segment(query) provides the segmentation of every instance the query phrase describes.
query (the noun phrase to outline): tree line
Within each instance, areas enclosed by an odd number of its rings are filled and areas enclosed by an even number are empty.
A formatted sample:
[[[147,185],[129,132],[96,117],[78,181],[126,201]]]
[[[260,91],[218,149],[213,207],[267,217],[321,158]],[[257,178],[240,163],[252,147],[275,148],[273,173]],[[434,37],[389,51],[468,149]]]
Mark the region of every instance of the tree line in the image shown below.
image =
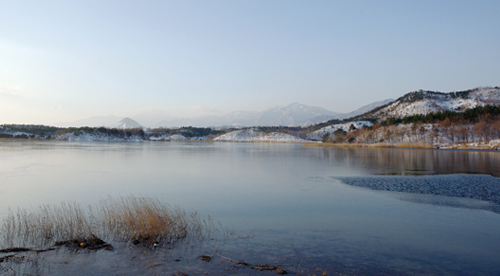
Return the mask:
[[[462,113],[446,111],[444,112],[430,113],[426,115],[414,115],[401,118],[388,118],[380,123],[376,123],[369,127],[364,127],[360,129],[352,129],[348,132],[341,130],[337,130],[331,135],[323,136],[323,142],[344,143],[401,143],[405,142],[414,143],[427,143],[431,144],[440,143],[450,144],[461,143],[470,143],[474,142],[485,143],[493,140],[500,139],[500,107],[490,106],[485,106],[466,110]]]

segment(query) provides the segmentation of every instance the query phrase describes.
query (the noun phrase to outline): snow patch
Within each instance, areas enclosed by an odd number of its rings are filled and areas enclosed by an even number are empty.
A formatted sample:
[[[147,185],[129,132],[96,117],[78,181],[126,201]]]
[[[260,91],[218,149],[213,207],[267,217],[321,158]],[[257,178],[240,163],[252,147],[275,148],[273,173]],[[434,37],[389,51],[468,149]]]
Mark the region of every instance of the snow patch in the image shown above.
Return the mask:
[[[288,134],[276,132],[268,133],[264,133],[260,131],[253,129],[242,129],[244,130],[239,130],[228,133],[220,136],[214,139],[214,141],[221,141],[244,142],[304,142],[305,140]]]
[[[351,124],[354,128],[359,129],[365,126],[370,126],[374,125],[371,122],[367,121],[353,121],[355,122],[351,122],[340,124],[336,124],[324,127],[309,134],[307,136],[308,139],[317,141],[322,140],[323,136],[327,134],[333,135],[333,134],[336,130],[341,129],[346,132],[349,132],[351,128]]]
[[[73,132],[62,135],[58,136],[54,139],[58,140],[62,140],[84,142],[140,142],[146,140],[141,137],[136,135],[133,135],[129,137],[120,137],[96,132],[92,133],[80,132]]]

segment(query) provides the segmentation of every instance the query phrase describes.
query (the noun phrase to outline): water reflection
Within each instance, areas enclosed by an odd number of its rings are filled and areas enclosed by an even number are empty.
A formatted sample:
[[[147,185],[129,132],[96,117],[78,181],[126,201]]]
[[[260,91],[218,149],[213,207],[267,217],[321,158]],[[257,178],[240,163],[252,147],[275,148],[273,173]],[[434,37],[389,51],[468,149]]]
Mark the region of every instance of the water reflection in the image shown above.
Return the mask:
[[[436,150],[404,149],[376,148],[324,148],[322,151],[322,159],[327,159],[332,161],[336,164],[346,164],[350,167],[355,167],[364,170],[367,174],[382,175],[415,175],[464,173],[473,174],[489,174],[496,177],[500,177],[500,152],[478,151]]]
[[[77,202],[84,206],[96,203],[104,198],[132,195],[156,198],[185,209],[211,215],[225,226],[233,229],[240,235],[250,235],[251,239],[228,241],[220,248],[221,255],[249,261],[256,257],[259,263],[285,264],[290,271],[299,274],[315,273],[315,265],[332,268],[327,274],[393,274],[398,271],[410,274],[439,275],[450,271],[454,274],[498,275],[500,215],[485,210],[480,202],[464,201],[458,205],[446,198],[423,197],[408,197],[397,199],[385,193],[342,184],[332,177],[354,177],[376,175],[412,175],[466,173],[490,174],[499,177],[499,153],[495,152],[353,148],[334,148],[304,147],[298,144],[192,143],[84,143],[21,141],[0,141],[0,217],[10,208],[29,208],[44,204],[64,201]],[[117,260],[121,267],[134,264],[129,257],[120,253],[102,260],[105,264]],[[76,272],[90,262],[81,255],[82,265],[75,267]],[[167,269],[175,264],[162,261],[167,264],[155,268]],[[200,261],[193,255],[192,264]],[[234,271],[245,274],[249,271]],[[277,258],[284,255],[287,260]]]

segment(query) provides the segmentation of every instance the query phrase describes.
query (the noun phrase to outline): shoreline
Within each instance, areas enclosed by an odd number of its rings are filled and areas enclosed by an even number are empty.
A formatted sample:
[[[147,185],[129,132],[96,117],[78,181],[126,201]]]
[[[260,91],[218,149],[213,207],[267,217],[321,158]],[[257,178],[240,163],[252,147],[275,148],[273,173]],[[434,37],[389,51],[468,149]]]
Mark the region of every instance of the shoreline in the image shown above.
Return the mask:
[[[369,144],[347,143],[325,143],[317,141],[220,141],[211,139],[203,140],[140,140],[104,140],[82,141],[74,140],[48,139],[37,139],[30,138],[26,139],[12,138],[0,138],[0,141],[48,141],[94,143],[117,143],[140,142],[189,142],[234,143],[244,143],[285,144],[300,144],[306,147],[342,148],[391,148],[406,149],[429,150],[444,150],[467,151],[499,152],[500,152],[500,144],[493,145],[476,143],[464,144],[442,145],[436,145],[425,143],[379,143]]]
[[[440,145],[436,145],[424,143],[401,143],[397,144],[387,143],[361,144],[353,143],[304,143],[301,145],[308,147],[314,147],[337,148],[364,148],[362,147],[371,148],[389,148],[412,149],[418,149],[422,150],[426,149],[431,150],[448,150],[471,151],[481,151],[496,152],[500,152],[500,145],[491,146],[487,144],[481,144],[477,143],[467,144]]]

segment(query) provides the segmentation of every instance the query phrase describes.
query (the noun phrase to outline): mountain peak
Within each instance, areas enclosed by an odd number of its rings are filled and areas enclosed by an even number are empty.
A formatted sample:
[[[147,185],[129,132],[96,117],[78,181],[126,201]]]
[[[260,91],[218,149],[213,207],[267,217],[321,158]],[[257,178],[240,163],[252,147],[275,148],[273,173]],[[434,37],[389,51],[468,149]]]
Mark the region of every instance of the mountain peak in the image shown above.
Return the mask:
[[[306,106],[302,104],[297,102],[295,102],[290,104],[286,107],[303,107]]]
[[[111,126],[110,126],[111,128],[124,129],[142,128],[144,127],[137,122],[127,117],[123,119]]]

